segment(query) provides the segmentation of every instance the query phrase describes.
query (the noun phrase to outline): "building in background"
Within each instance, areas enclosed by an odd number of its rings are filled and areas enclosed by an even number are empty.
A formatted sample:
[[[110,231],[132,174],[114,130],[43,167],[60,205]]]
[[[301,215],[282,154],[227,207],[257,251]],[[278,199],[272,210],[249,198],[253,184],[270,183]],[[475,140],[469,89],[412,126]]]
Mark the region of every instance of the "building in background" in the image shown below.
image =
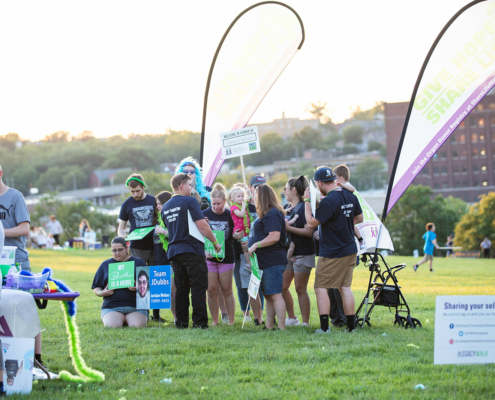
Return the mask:
[[[436,195],[440,194],[445,197],[451,195],[471,203],[479,201],[479,196],[495,189],[494,169],[495,165],[495,96],[492,90],[458,127],[413,181],[413,184],[430,186]],[[392,170],[409,104],[409,102],[401,102],[399,103],[385,103],[385,119],[387,143],[387,160],[390,174]]]
[[[285,118],[285,112],[282,112],[282,119],[275,119],[271,122],[267,123],[250,124],[249,126],[256,125],[260,136],[261,137],[268,133],[275,132],[279,133],[282,138],[286,139],[292,137],[294,133],[299,131],[305,127],[308,126],[314,129],[319,129],[319,119],[311,119],[301,120],[298,118]]]

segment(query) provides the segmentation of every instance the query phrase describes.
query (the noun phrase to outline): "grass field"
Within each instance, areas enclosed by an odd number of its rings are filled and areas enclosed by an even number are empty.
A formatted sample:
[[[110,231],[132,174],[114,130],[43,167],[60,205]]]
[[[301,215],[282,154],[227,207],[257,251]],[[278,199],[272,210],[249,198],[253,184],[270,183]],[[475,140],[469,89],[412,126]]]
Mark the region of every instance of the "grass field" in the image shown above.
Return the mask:
[[[110,256],[108,249],[93,252],[73,251],[67,252],[31,251],[31,264],[35,273],[47,266],[54,268],[54,278],[63,279],[74,290],[79,291],[77,322],[80,330],[81,344],[86,362],[89,366],[106,373],[106,382],[99,384],[69,384],[63,381],[38,381],[30,395],[11,397],[26,399],[59,399],[64,398],[91,399],[187,398],[286,399],[300,398],[329,399],[427,398],[444,399],[454,398],[454,376],[456,398],[495,399],[495,365],[433,366],[434,309],[435,295],[495,295],[495,260],[469,259],[435,259],[433,274],[423,265],[415,274],[411,267],[413,257],[391,257],[387,259],[392,265],[405,261],[409,267],[398,274],[400,284],[414,316],[422,321],[424,328],[413,330],[393,326],[393,313],[383,307],[377,307],[372,314],[372,327],[352,334],[333,328],[330,335],[314,335],[319,323],[311,280],[310,287],[312,311],[310,328],[293,327],[284,332],[265,332],[248,322],[242,331],[241,309],[236,309],[236,323],[234,327],[220,326],[204,330],[179,331],[170,323],[160,327],[152,322],[146,330],[126,329],[111,330],[103,328],[100,318],[101,299],[92,294],[91,283],[99,263]],[[43,331],[43,359],[52,371],[66,370],[74,372],[69,356],[67,336],[60,306],[54,302],[39,312]],[[353,287],[357,305],[362,300],[370,273],[361,265],[355,269]],[[426,390],[414,390],[416,384],[425,384]],[[163,378],[172,378],[172,384],[160,383]],[[168,322],[173,320],[168,310],[164,315]],[[297,311],[297,297],[293,291]],[[411,343],[419,347],[407,347]]]

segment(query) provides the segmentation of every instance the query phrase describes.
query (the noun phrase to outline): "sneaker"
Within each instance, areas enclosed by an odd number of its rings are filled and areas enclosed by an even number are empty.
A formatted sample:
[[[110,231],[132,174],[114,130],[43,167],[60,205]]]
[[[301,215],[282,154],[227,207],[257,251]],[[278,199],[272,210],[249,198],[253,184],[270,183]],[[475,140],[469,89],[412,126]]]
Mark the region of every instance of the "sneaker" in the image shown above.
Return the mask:
[[[248,315],[244,317],[244,322],[251,322],[252,320],[250,316]]]
[[[228,315],[226,314],[222,314],[222,323],[224,324],[228,324]]]
[[[413,265],[413,268],[415,272],[417,271],[418,267],[418,265]]]
[[[293,318],[286,318],[285,323],[286,326],[299,326],[301,324],[297,317]]]
[[[361,242],[360,243],[360,250],[367,250],[367,247],[365,243],[363,242],[365,241]]]
[[[263,321],[260,323],[258,319],[254,319],[254,324],[257,326],[263,325],[266,323]]]
[[[330,328],[327,328],[329,329],[325,332],[321,329],[317,329],[315,333],[316,334],[329,334],[330,332]]]
[[[307,323],[303,322],[302,325],[304,327],[308,327],[311,326]]]
[[[430,272],[434,272],[435,271],[431,269]]]

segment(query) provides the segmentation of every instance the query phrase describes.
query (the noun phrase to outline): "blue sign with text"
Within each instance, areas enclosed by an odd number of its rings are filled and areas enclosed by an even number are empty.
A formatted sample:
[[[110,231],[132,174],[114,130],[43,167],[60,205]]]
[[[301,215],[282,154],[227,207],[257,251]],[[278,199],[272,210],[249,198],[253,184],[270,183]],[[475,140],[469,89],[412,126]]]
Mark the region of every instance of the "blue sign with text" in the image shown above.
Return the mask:
[[[171,309],[171,281],[172,277],[170,264],[165,266],[150,266],[150,292],[151,296],[150,301],[150,309]]]

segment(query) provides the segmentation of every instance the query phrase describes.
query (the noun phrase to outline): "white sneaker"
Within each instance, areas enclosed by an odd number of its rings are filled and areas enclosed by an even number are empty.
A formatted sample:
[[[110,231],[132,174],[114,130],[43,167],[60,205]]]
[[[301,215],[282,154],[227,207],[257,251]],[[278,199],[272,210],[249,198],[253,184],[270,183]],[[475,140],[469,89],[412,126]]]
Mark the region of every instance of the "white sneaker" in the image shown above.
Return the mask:
[[[250,316],[245,316],[244,318],[244,322],[251,322],[252,320]]]
[[[367,250],[367,247],[364,241],[361,243],[360,244],[360,250]]]
[[[308,327],[311,326],[307,323],[303,322],[302,325],[304,327]]]
[[[286,318],[285,323],[286,326],[299,326],[301,324],[297,317],[296,317],[292,319],[290,318]]]
[[[330,332],[330,328],[327,328],[329,329],[325,332],[321,329],[317,329],[315,333],[316,334],[329,334]]]

